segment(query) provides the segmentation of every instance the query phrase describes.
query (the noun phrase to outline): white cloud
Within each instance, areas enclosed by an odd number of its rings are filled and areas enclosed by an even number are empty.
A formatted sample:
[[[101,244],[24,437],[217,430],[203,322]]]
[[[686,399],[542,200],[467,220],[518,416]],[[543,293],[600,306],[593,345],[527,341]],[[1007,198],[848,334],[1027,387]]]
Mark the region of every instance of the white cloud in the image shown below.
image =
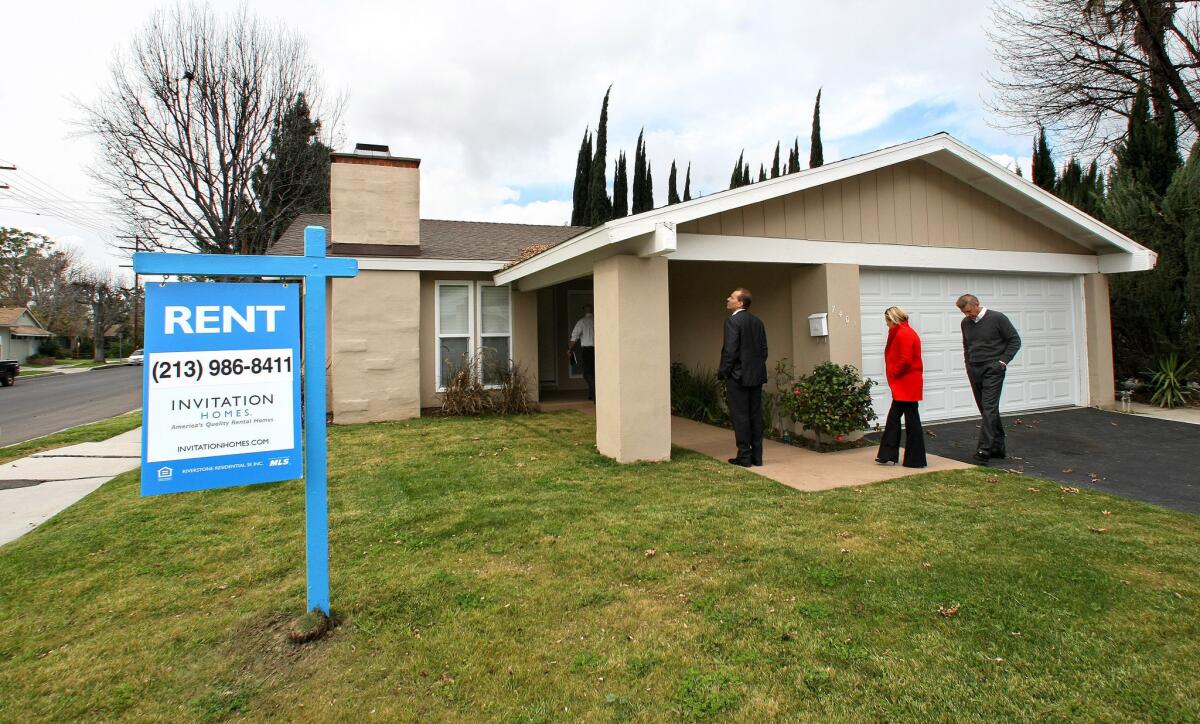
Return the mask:
[[[387,143],[395,154],[421,157],[423,216],[563,223],[569,216],[569,193],[579,141],[585,125],[595,130],[601,95],[613,83],[607,175],[620,148],[631,156],[639,128],[645,126],[658,203],[665,202],[670,161],[679,162],[680,192],[687,163],[692,163],[694,193],[724,190],[735,159],[743,148],[753,168],[769,161],[776,142],[798,138],[806,161],[813,98],[823,86],[822,124],[827,160],[873,149],[855,147],[852,137],[885,124],[898,110],[917,104],[954,104],[950,125],[968,132],[985,153],[1018,155],[1029,144],[989,128],[980,98],[989,92],[982,75],[992,62],[984,33],[986,4],[928,0],[900,4],[810,3],[644,3],[631,0],[589,5],[554,2],[502,3],[378,4],[361,1],[263,0],[252,7],[265,17],[282,19],[309,39],[313,60],[323,69],[329,94],[349,91],[342,125],[347,146],[357,141]],[[75,200],[94,200],[95,190],[82,171],[95,153],[90,141],[72,136],[77,115],[68,98],[93,99],[113,52],[143,25],[158,2],[135,0],[115,5],[79,1],[53,4],[7,3],[0,9],[0,26],[22,29],[6,38],[7,57],[38,59],[3,77],[0,106],[23,111],[0,116],[0,158],[17,159]],[[106,258],[104,236],[8,211],[0,197],[0,225],[44,224],[55,236],[75,234],[89,254]],[[560,199],[521,199],[522,188],[568,188]],[[877,136],[911,141],[907,127],[888,134],[885,126]],[[234,8],[239,0],[212,0],[217,8]]]

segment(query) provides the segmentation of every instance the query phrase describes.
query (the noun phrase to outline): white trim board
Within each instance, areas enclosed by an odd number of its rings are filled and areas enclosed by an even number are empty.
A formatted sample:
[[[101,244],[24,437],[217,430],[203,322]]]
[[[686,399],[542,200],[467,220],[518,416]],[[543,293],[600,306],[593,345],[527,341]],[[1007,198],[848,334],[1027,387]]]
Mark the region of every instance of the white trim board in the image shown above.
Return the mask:
[[[945,133],[932,136],[806,170],[605,223],[499,273],[496,278],[498,283],[512,283],[582,255],[602,249],[608,254],[619,253],[615,247],[619,242],[654,233],[658,224],[675,225],[834,182],[906,161],[920,158],[1023,213],[1098,252],[1110,251],[1100,257],[1115,257],[1101,272],[1129,271],[1153,268],[1156,255],[1152,251],[1033,184]],[[663,248],[659,253],[677,256]]]
[[[1100,272],[1100,258],[1095,255],[1006,251],[868,243],[801,240],[761,237],[679,234],[678,250],[670,256],[670,260],[802,264],[854,264],[866,267],[957,271],[1022,272],[1057,274],[1087,274]]]

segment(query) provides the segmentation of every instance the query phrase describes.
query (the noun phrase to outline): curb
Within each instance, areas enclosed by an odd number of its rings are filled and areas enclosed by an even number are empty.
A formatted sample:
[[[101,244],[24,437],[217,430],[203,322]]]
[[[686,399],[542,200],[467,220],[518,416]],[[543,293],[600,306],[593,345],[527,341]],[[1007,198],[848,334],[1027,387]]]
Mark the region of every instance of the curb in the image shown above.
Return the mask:
[[[87,370],[88,372],[92,372],[116,368],[127,367],[135,366],[127,363],[114,363],[101,366],[93,367]]]
[[[60,371],[51,371],[39,375],[19,376],[14,379],[14,384],[27,382],[39,379],[48,378],[59,376],[65,376],[68,374]]]

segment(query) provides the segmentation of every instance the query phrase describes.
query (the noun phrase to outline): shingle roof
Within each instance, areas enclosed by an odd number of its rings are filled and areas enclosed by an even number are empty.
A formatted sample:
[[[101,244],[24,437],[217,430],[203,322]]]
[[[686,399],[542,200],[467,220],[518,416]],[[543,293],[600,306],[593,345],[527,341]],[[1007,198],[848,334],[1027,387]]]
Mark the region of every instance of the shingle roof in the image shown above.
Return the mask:
[[[8,326],[16,324],[21,315],[27,310],[23,307],[0,307],[0,326]]]
[[[534,245],[556,245],[585,231],[589,227],[558,226],[445,220],[421,219],[419,253],[413,258],[424,259],[510,261],[519,257],[522,249]],[[329,231],[328,244],[337,241],[336,230],[331,227],[331,214],[309,214],[299,215],[267,253],[273,255],[301,255],[303,251],[303,235],[305,227],[311,225],[325,226]]]
[[[11,334],[18,336],[49,337],[51,333],[38,327],[23,325],[13,326],[10,330]]]

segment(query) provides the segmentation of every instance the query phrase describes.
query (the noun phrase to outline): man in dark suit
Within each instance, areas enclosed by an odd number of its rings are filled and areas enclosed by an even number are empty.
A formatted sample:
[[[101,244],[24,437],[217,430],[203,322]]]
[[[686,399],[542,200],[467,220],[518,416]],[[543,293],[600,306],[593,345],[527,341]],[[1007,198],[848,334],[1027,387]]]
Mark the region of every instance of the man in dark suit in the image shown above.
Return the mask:
[[[728,462],[745,467],[763,465],[762,387],[767,379],[766,361],[768,352],[765,328],[761,320],[748,312],[753,297],[748,289],[738,288],[727,298],[726,307],[733,312],[724,323],[724,338],[717,378],[726,381],[729,411],[734,426],[737,455]]]
[[[985,464],[991,458],[1002,459],[1006,457],[1006,440],[999,409],[1000,398],[1007,368],[1021,347],[1021,339],[1011,321],[1003,313],[983,307],[974,295],[964,293],[955,303],[964,315],[961,325],[964,349],[964,360],[969,382],[982,419],[975,460]]]

